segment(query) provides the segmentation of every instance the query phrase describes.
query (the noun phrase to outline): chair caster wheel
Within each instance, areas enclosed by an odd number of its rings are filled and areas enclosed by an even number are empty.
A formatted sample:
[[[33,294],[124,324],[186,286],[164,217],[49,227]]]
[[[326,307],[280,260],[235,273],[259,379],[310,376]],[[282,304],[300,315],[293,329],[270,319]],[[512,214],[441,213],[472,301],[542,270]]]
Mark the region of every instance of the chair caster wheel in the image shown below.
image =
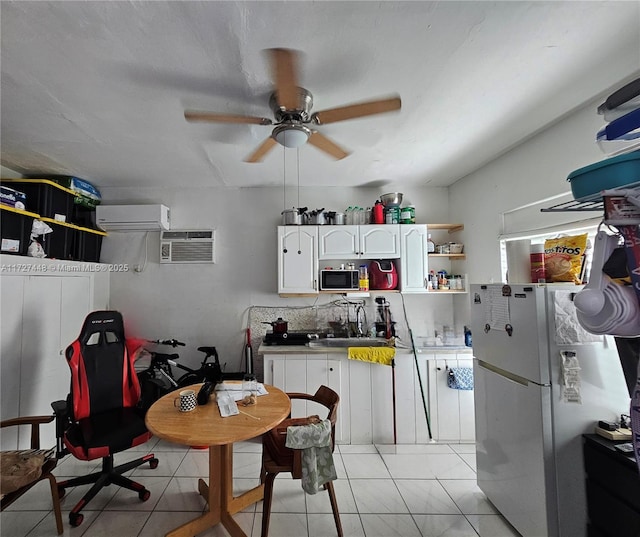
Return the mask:
[[[158,458],[154,458],[149,461],[150,467],[152,469],[156,469],[158,466],[159,462]]]
[[[70,525],[73,527],[76,527],[83,523],[84,518],[84,515],[83,515],[79,513],[70,513],[69,516]]]
[[[146,501],[150,498],[151,494],[149,490],[145,489],[139,492],[139,499],[144,502],[145,501]]]

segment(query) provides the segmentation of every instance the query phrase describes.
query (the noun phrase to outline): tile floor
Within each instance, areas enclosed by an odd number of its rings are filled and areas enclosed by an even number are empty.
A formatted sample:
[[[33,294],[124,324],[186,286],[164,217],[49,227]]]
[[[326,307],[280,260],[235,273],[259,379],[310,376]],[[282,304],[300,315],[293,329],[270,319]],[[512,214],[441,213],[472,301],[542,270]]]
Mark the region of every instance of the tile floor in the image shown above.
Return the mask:
[[[501,517],[476,485],[474,445],[462,444],[430,444],[426,445],[339,445],[334,454],[339,479],[334,483],[345,537],[519,537],[518,533]],[[139,449],[154,452],[161,462],[155,471],[145,465],[130,471],[152,492],[148,502],[140,502],[135,493],[112,486],[103,489],[84,510],[85,520],[77,529],[69,526],[68,513],[88,487],[69,489],[62,501],[64,535],[79,537],[161,537],[168,531],[196,516],[206,506],[197,492],[197,479],[208,474],[208,451],[187,448],[154,438]],[[328,496],[325,491],[312,496],[303,493],[300,483],[286,474],[276,478],[270,528],[271,537],[332,537],[336,535]],[[0,514],[0,535],[4,537],[54,537],[56,533],[48,482],[43,481]],[[234,445],[234,490],[236,494],[254,487],[258,481],[261,446],[256,440]],[[249,537],[259,537],[263,506],[261,502],[234,516]],[[87,473],[100,465],[67,457],[59,462],[55,473],[59,479]],[[223,537],[228,534],[220,525],[200,534],[199,537]],[[116,456],[116,465],[141,454],[130,450]]]

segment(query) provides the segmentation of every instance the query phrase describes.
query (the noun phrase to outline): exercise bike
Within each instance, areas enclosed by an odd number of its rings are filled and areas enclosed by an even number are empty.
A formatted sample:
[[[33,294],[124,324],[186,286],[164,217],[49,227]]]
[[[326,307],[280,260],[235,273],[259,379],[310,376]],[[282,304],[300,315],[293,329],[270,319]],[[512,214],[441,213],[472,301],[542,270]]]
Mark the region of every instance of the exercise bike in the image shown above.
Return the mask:
[[[178,354],[166,354],[144,349],[140,355],[140,359],[147,356],[151,359],[147,368],[137,373],[141,389],[140,407],[147,409],[158,399],[164,395],[177,389],[194,384],[208,382],[216,384],[225,380],[242,380],[246,372],[224,372],[219,360],[216,348],[212,346],[198,347],[198,351],[205,353],[205,357],[197,370],[176,362],[179,358]],[[186,344],[175,339],[168,340],[155,340],[149,342],[158,345],[168,345],[173,347],[184,346]],[[177,378],[173,374],[173,367],[186,372]],[[213,357],[213,362],[208,360]]]

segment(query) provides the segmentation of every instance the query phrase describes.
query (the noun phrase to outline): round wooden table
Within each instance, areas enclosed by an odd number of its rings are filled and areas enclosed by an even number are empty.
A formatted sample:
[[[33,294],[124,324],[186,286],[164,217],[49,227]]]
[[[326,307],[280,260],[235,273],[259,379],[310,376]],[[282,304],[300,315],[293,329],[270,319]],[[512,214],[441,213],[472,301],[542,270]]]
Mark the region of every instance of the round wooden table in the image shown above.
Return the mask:
[[[153,434],[165,440],[190,446],[209,446],[209,484],[199,478],[198,489],[210,507],[207,512],[167,533],[166,537],[191,537],[221,522],[232,537],[247,537],[243,531],[231,516],[263,498],[263,485],[261,484],[237,497],[233,497],[233,442],[254,438],[267,432],[284,420],[290,413],[291,403],[289,397],[275,386],[265,385],[268,394],[259,396],[257,404],[246,407],[239,405],[240,414],[222,418],[213,395],[209,403],[189,412],[180,412],[173,402],[178,396],[179,390],[169,393],[154,403],[146,414],[146,425]],[[194,389],[197,393],[202,385],[196,384],[182,389]]]

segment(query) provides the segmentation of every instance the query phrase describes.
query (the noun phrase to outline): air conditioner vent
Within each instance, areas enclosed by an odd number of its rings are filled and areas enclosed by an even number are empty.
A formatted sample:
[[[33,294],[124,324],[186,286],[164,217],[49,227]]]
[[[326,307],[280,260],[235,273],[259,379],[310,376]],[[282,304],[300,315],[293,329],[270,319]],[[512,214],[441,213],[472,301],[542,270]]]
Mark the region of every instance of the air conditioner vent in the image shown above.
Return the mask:
[[[161,232],[160,253],[160,263],[215,263],[215,244],[214,242],[215,234],[214,230],[173,230]]]

